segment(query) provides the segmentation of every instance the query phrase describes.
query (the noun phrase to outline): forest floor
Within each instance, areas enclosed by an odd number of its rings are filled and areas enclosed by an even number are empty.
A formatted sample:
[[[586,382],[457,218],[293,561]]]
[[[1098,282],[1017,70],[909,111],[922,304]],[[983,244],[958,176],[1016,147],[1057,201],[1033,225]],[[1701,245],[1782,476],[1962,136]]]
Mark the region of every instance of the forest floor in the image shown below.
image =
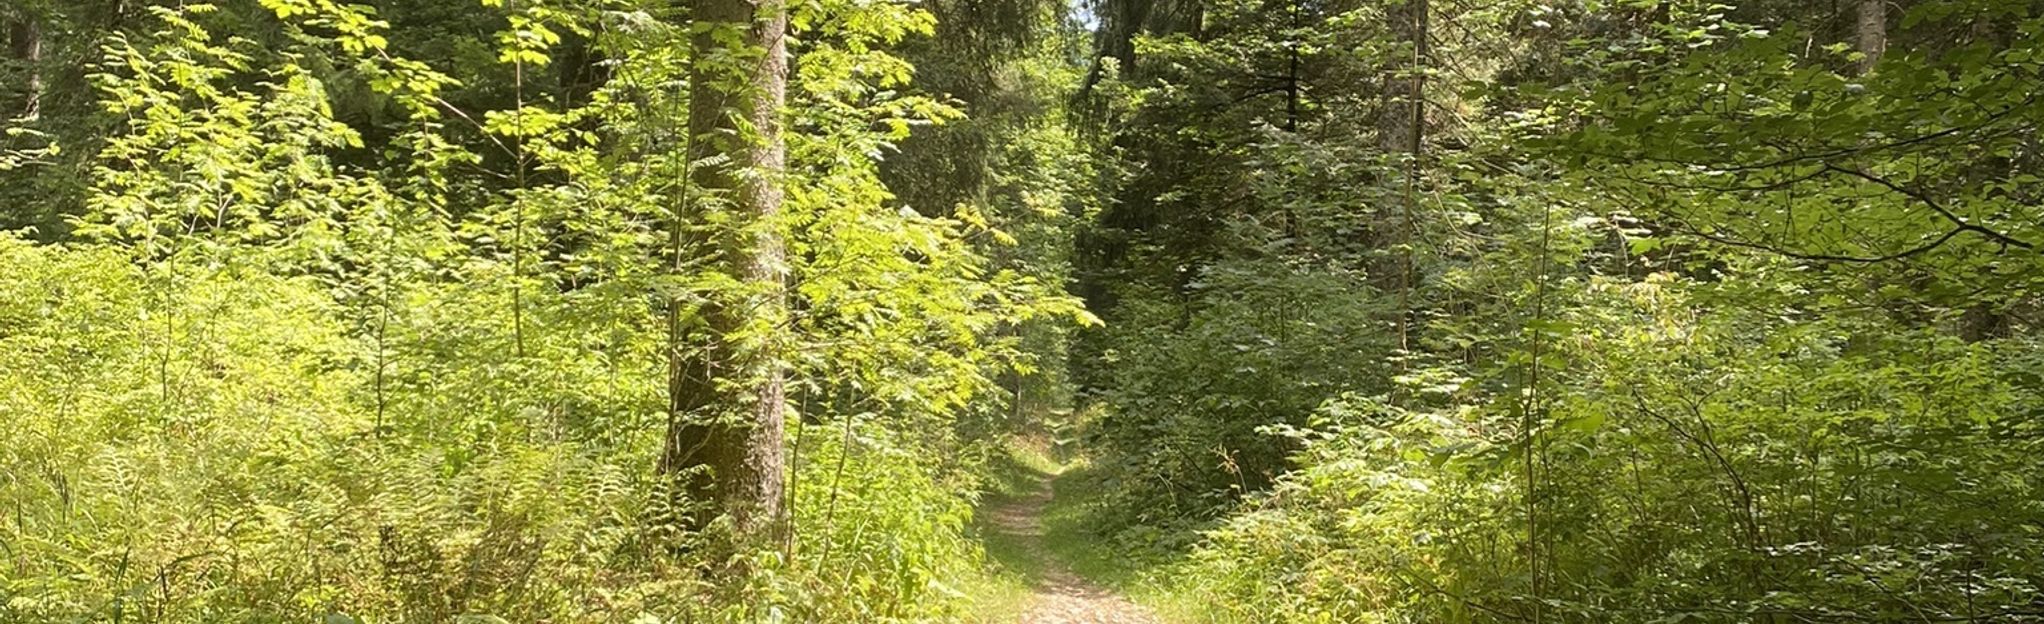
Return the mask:
[[[990,556],[999,563],[1022,574],[1028,585],[1027,592],[1012,609],[1020,612],[1011,621],[1021,624],[1162,624],[1162,620],[1120,594],[1077,573],[1060,554],[1073,545],[1052,543],[1066,537],[1047,529],[1046,514],[1055,499],[1058,470],[1037,467],[1015,477],[1012,494],[994,502],[981,512]]]

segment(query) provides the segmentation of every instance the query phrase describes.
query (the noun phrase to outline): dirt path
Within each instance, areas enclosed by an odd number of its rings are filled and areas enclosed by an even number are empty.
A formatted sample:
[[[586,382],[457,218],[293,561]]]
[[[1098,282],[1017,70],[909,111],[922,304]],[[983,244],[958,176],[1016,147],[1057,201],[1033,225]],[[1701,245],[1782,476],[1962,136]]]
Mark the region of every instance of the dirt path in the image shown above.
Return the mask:
[[[1042,545],[1044,533],[1041,519],[1044,509],[1053,496],[1053,477],[1045,476],[1040,480],[1036,491],[991,510],[990,519],[994,529],[1028,546],[1031,556],[1038,558],[1044,571],[1020,619],[1020,624],[1162,624],[1153,615],[1119,595],[1081,579],[1052,557]]]

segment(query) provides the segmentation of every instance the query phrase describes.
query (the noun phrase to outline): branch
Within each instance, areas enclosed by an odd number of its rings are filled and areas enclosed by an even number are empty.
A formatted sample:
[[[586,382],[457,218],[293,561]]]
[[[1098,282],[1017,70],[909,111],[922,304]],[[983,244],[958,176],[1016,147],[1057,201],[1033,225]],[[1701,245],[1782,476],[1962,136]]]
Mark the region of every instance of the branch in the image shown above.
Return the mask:
[[[2039,96],[2034,93],[2021,102],[1989,115],[1978,124],[1971,126],[1960,126],[1881,144],[1856,146],[1811,154],[1791,156],[1768,162],[1727,167],[1712,167],[1718,171],[1733,172],[1772,168],[1810,161],[1827,161],[1831,159],[1889,150],[1933,141],[1955,135],[1983,130],[2033,103]]]
[[[1630,161],[1640,161],[1705,168],[1722,173],[1739,173],[1863,155],[1934,142],[1942,139],[1984,131],[2035,102],[2040,95],[2033,94],[2022,101],[1986,116],[1974,125],[1953,127],[1884,143],[1835,148],[1819,152],[1782,156],[1773,160],[1744,164],[1699,162],[1641,154],[1613,154],[1583,149],[1586,154],[1598,157]]]
[[[1851,256],[1800,252],[1766,244],[1723,237],[1698,230],[1683,222],[1676,230],[1682,233],[1725,245],[1762,251],[1799,260],[1839,262],[1861,264],[1874,264],[1904,259],[1936,249],[1966,230],[1962,228],[1951,230],[1936,238],[1916,247],[1880,256]]]
[[[1962,227],[1947,232],[1918,246],[1879,256],[1856,256],[1802,252],[1767,244],[1731,238],[1705,232],[1691,225],[1679,216],[1662,211],[1672,222],[1670,230],[1724,245],[1766,252],[1798,260],[1838,262],[1858,264],[1875,264],[1905,259],[1934,250],[1946,244],[1967,229]],[[1629,208],[1644,210],[1639,201],[1635,199],[1627,203]],[[1628,193],[1601,185],[1597,186],[1630,197]]]
[[[1856,177],[1882,186],[1894,192],[1907,196],[1925,204],[1943,217],[1957,226],[1957,231],[1970,231],[1983,235],[2004,245],[2013,246],[2029,250],[2037,249],[2034,244],[2014,238],[2008,235],[1968,222],[1928,196],[1918,191],[1903,187],[1887,179],[1855,169],[1846,168],[1827,163],[1823,165],[1828,170]]]

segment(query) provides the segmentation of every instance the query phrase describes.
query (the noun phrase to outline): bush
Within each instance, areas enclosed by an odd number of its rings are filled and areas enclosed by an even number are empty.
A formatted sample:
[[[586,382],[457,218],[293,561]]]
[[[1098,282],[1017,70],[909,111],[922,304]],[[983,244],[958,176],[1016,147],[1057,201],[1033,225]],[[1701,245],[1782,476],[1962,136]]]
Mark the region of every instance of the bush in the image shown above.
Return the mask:
[[[1224,522],[1170,575],[1172,591],[1200,603],[1216,622],[1460,622],[1528,619],[1536,604],[1549,622],[1806,620],[1872,621],[1996,617],[2027,613],[2044,583],[2040,451],[2032,366],[2027,343],[1969,344],[1928,330],[1908,331],[1871,319],[1780,323],[1779,318],[1737,311],[1693,316],[1697,302],[1679,282],[1591,283],[1612,296],[1572,311],[1575,336],[1557,346],[1566,364],[1542,390],[1529,503],[1520,402],[1497,399],[1444,409],[1403,409],[1353,395],[1327,404],[1311,429],[1279,431],[1304,443],[1296,470]]]
[[[119,252],[95,246],[39,246],[0,237],[0,363],[0,501],[7,502],[0,528],[0,622],[112,618],[148,622],[281,621],[753,621],[775,614],[798,621],[924,622],[959,615],[961,583],[978,569],[979,553],[962,532],[970,516],[971,473],[866,416],[843,437],[835,424],[806,424],[797,467],[793,542],[741,553],[760,573],[744,584],[724,585],[701,573],[719,566],[689,551],[690,536],[677,533],[651,465],[660,429],[648,426],[659,372],[651,359],[612,358],[560,333],[538,335],[527,347],[553,365],[500,357],[447,357],[491,352],[478,318],[430,312],[463,306],[465,289],[421,290],[410,301],[420,325],[390,333],[390,350],[412,355],[388,375],[384,413],[377,410],[372,346],[346,336],[344,315],[317,283],[229,269],[168,275],[128,268]]]

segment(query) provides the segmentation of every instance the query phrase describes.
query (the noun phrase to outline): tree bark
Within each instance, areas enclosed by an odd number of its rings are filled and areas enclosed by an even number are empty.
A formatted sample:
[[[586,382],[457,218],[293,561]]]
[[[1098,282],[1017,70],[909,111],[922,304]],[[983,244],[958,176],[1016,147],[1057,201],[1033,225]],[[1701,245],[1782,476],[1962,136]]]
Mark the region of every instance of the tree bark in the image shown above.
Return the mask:
[[[21,109],[21,118],[28,120],[39,118],[40,102],[44,89],[41,67],[43,45],[40,22],[35,17],[25,16],[17,19],[10,26],[10,46],[15,59],[21,63],[26,73],[23,95],[24,103]]]
[[[689,162],[722,162],[695,166],[690,176],[694,199],[676,206],[676,224],[712,232],[686,237],[676,228],[676,272],[685,271],[688,249],[705,254],[713,270],[727,272],[742,286],[731,291],[709,293],[696,318],[684,322],[676,305],[668,318],[671,344],[669,436],[661,464],[693,502],[711,505],[693,518],[702,527],[716,514],[729,515],[738,539],[771,538],[781,525],[784,482],[783,421],[786,408],[782,369],[770,337],[785,316],[785,250],[775,228],[782,201],[780,181],[786,163],[780,116],[785,100],[788,64],[784,37],[788,19],[782,0],[694,0],[691,17],[701,26],[692,38]],[[731,219],[720,221],[707,216],[726,211]]]
[[[1862,75],[1871,72],[1885,53],[1887,46],[1886,17],[1886,0],[1859,0],[1857,11],[1857,36],[1856,49],[1863,56],[1855,68],[1856,73]]]

